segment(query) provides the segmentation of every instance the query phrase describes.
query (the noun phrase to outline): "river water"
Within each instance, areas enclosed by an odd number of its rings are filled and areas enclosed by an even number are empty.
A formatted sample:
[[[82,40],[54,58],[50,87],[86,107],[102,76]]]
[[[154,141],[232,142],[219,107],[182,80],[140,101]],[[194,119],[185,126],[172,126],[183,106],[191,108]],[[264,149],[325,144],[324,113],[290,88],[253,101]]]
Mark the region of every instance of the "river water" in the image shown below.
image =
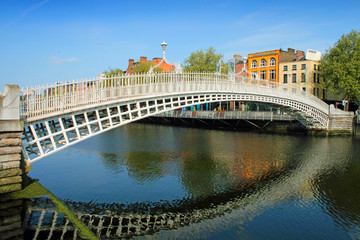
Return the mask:
[[[322,137],[274,135],[174,127],[144,124],[129,124],[91,138],[36,162],[32,164],[31,178],[35,179],[62,202],[100,238],[173,239],[360,239],[360,139],[349,137]],[[45,208],[42,200],[31,199],[32,204]]]

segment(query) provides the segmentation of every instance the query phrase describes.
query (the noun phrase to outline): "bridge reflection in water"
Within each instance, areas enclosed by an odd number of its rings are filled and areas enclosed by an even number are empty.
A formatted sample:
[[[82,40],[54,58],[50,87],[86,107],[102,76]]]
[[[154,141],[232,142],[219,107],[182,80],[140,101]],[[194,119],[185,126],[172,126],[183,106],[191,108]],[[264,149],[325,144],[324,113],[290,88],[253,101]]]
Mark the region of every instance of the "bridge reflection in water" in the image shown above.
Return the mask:
[[[232,175],[241,178],[237,186],[220,193],[194,198],[187,198],[171,201],[130,203],[130,204],[83,202],[64,201],[64,203],[74,214],[84,224],[99,238],[118,238],[145,237],[150,235],[164,239],[173,238],[190,239],[205,238],[216,232],[236,226],[240,227],[244,223],[260,215],[268,208],[274,206],[278,203],[305,195],[316,195],[317,201],[325,201],[324,212],[330,215],[340,227],[355,225],[359,222],[360,210],[351,198],[346,201],[354,203],[350,206],[341,202],[340,189],[345,187],[350,193],[359,184],[342,186],[330,184],[334,172],[338,173],[335,178],[340,182],[344,183],[352,179],[360,179],[354,175],[359,169],[359,165],[344,173],[344,169],[352,168],[352,163],[347,159],[338,157],[358,153],[349,144],[346,148],[341,144],[344,139],[332,139],[322,141],[314,141],[309,153],[296,161],[283,163],[252,159],[242,161],[243,168],[234,167]],[[71,222],[64,218],[64,214],[57,212],[53,203],[47,198],[34,198],[28,208],[25,219],[25,225],[26,233],[38,239],[45,237],[59,236],[65,238],[78,238],[79,232]],[[331,149],[336,145],[341,147],[335,150]],[[324,150],[329,152],[319,156]],[[113,157],[105,154],[104,158]],[[352,196],[357,199],[358,193]]]

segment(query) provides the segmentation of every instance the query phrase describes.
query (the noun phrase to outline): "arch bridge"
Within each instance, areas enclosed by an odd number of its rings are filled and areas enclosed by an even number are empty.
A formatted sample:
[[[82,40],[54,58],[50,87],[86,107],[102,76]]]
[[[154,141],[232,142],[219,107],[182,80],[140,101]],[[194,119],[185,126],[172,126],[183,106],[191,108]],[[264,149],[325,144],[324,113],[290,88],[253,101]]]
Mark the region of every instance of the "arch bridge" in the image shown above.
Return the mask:
[[[211,73],[175,73],[168,73],[114,76],[101,76],[88,80],[68,82],[21,90],[20,97],[21,118],[24,122],[23,141],[23,151],[26,161],[30,163],[93,136],[120,126],[154,115],[171,110],[200,104],[227,101],[255,102],[283,106],[301,115],[306,121],[309,128],[327,129],[329,120],[329,106],[321,100],[301,89],[268,81],[264,81],[227,75],[222,75]]]

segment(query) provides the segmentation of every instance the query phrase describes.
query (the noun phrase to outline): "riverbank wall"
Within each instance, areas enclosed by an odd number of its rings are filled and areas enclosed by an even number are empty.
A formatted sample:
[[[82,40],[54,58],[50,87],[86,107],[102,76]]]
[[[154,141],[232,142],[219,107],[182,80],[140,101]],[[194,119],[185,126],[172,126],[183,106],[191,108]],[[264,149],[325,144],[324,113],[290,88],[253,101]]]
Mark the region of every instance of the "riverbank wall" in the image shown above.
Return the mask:
[[[24,126],[23,122],[20,119],[19,103],[20,99],[19,97],[20,91],[18,86],[14,85],[6,85],[3,93],[0,97],[0,194],[2,194],[21,190],[23,185],[23,179],[26,169],[22,156],[21,139]]]

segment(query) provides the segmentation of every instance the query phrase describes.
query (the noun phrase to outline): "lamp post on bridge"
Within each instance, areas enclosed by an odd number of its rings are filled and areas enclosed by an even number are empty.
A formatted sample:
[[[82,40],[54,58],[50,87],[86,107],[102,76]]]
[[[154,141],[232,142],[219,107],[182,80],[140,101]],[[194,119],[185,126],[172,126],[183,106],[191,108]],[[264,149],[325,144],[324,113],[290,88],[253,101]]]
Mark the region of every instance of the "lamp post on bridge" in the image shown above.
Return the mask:
[[[165,59],[165,53],[167,46],[167,44],[164,40],[161,44],[161,45],[163,52],[163,59]]]
[[[180,64],[174,63],[172,63],[168,61],[167,60],[165,56],[165,52],[167,47],[167,44],[164,40],[161,44],[161,45],[163,52],[163,57],[161,61],[161,62],[154,66],[150,67],[150,69],[148,73],[151,74],[153,73],[153,69],[157,68],[158,67],[163,63],[165,62],[166,63],[172,65],[174,65],[175,69],[176,74],[177,73],[181,73],[182,71]]]

